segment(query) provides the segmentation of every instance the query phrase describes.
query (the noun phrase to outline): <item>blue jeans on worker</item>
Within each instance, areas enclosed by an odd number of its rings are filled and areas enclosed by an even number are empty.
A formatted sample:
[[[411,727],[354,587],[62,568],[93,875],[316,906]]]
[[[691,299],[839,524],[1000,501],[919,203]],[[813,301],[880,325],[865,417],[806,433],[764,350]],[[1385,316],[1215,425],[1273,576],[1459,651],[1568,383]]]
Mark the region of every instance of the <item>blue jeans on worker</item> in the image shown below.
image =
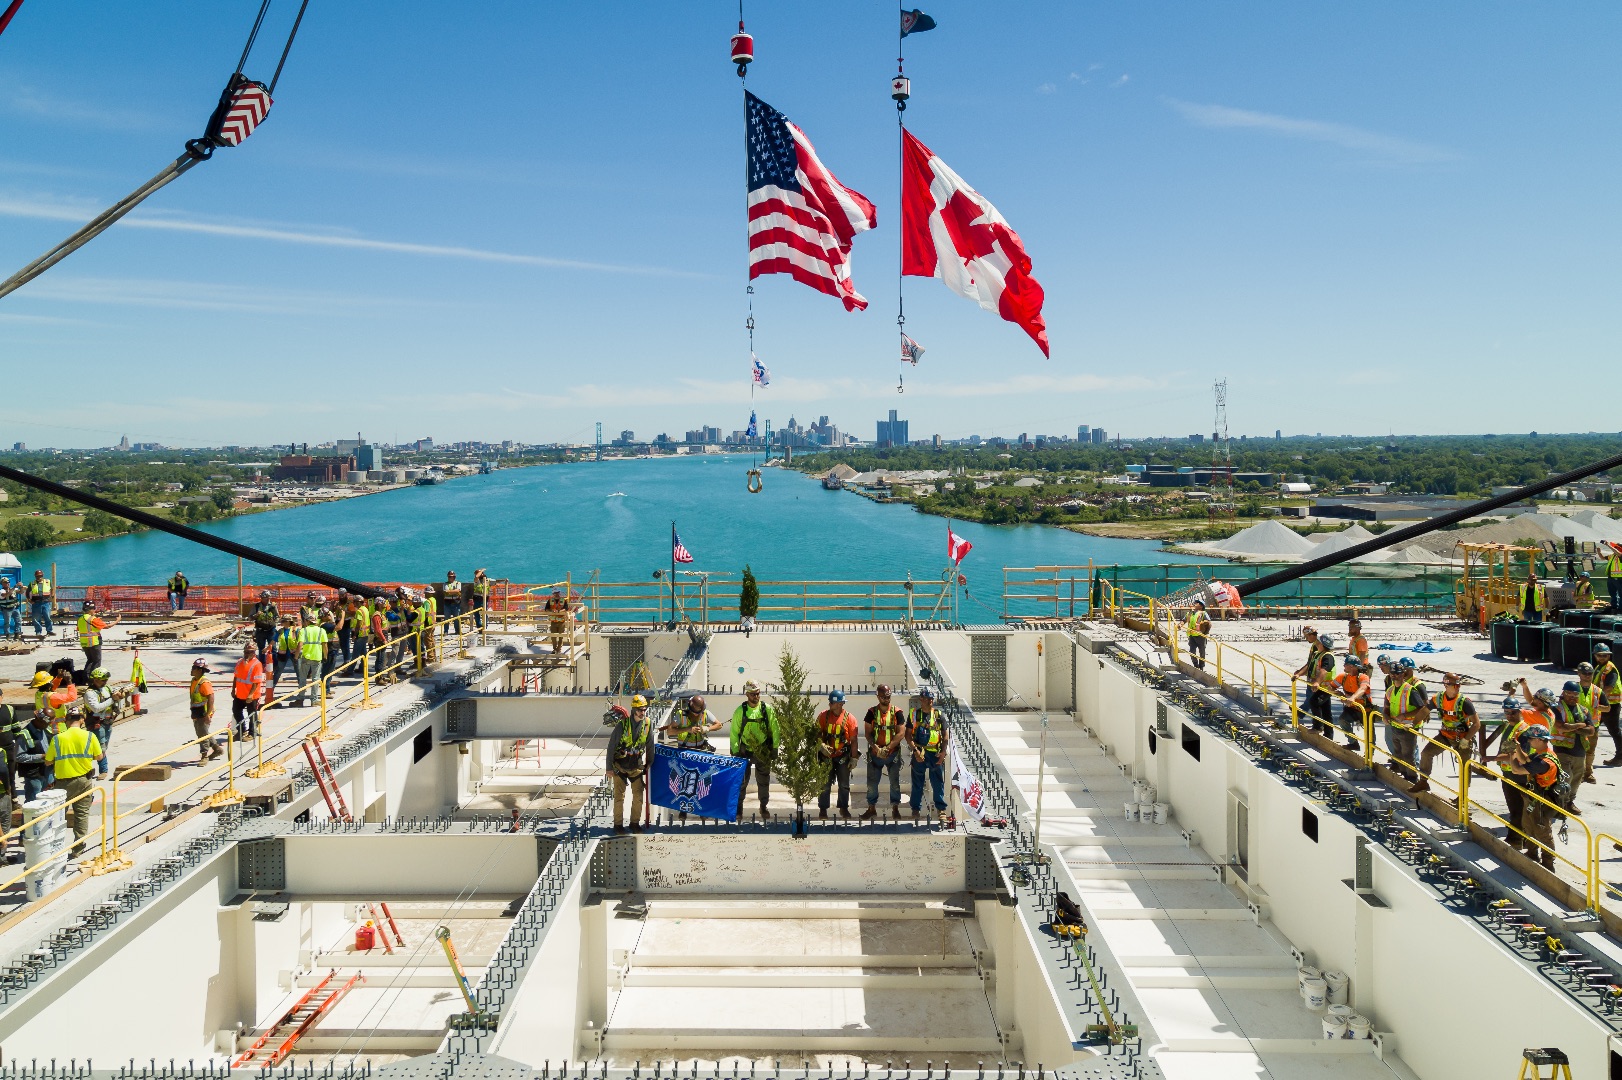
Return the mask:
[[[9,609],[0,609],[0,636],[7,637],[21,637],[21,610],[20,605]]]
[[[42,791],[51,785],[45,775],[31,776],[24,775],[22,779],[24,793],[23,802],[31,802],[37,799]]]
[[[103,724],[89,725],[89,730],[97,739],[103,752],[96,762],[98,776],[105,777],[109,775],[110,769],[107,755],[107,751],[112,735],[112,724]]]
[[[185,597],[184,593],[170,592],[169,595],[171,610],[178,612],[184,607]]]
[[[867,762],[867,805],[874,808],[878,803],[880,786],[883,775],[887,772],[889,776],[889,800],[893,808],[899,806],[902,800],[900,781],[900,771],[902,752],[899,748],[887,759],[879,759],[869,750]]]
[[[934,803],[934,807],[937,812],[944,812],[947,807],[943,766],[938,755],[926,754],[924,761],[913,760],[911,766],[911,788],[910,807],[916,812],[922,808],[925,779],[927,775]]]
[[[48,599],[44,601],[33,601],[30,605],[30,618],[35,633],[41,635],[54,634],[54,628],[51,617],[51,603]]]

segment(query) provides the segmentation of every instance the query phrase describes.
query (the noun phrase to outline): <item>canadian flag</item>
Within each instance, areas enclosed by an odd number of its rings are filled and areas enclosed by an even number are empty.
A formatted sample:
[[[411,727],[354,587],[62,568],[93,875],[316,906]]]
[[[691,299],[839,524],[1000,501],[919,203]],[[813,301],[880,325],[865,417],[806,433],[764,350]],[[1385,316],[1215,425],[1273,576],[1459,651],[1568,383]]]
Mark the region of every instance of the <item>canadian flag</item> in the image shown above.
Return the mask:
[[[902,275],[938,277],[954,292],[1022,327],[1048,356],[1049,346],[1041,311],[1045,293],[1030,273],[1032,264],[1019,237],[997,210],[917,139],[904,130],[902,201]]]
[[[960,564],[963,558],[971,551],[973,546],[970,542],[954,533],[949,524],[948,529],[948,550],[949,560],[955,565]]]

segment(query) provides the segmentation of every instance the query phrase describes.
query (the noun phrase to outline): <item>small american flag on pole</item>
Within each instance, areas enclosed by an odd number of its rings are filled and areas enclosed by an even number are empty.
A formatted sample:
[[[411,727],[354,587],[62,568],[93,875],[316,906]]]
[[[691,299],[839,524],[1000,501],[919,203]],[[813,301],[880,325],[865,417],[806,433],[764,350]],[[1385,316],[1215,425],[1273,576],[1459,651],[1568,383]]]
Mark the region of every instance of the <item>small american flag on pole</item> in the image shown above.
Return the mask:
[[[769,105],[746,91],[747,196],[750,278],[781,272],[808,286],[841,299],[847,311],[865,309],[868,301],[856,292],[850,278],[850,252],[854,234],[876,227],[876,212],[870,200],[841,184],[821,162],[805,133]]]
[[[672,533],[672,558],[674,563],[692,563],[695,559],[681,541],[673,524]]]

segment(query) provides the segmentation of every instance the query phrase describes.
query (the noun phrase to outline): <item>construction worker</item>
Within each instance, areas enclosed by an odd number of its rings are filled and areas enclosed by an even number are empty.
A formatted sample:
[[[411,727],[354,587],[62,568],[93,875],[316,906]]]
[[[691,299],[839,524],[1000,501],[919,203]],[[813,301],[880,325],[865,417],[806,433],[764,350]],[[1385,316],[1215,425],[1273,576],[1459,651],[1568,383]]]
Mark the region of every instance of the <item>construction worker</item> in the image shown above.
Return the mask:
[[[1603,695],[1594,681],[1595,668],[1590,662],[1581,662],[1577,667],[1579,687],[1577,703],[1588,717],[1594,729],[1587,739],[1585,767],[1581,775],[1581,783],[1596,783],[1593,768],[1599,740],[1598,736],[1601,717],[1605,710]]]
[[[549,599],[545,602],[544,609],[548,616],[551,649],[555,657],[562,654],[568,617],[568,605],[561,588],[554,588]]]
[[[1318,668],[1318,659],[1322,652],[1327,651],[1322,644],[1314,627],[1305,624],[1301,629],[1302,638],[1309,643],[1309,650],[1306,661],[1299,669],[1292,673],[1292,677],[1296,679],[1310,678]]]
[[[341,621],[342,606],[340,601],[334,601],[331,605],[324,605],[320,626],[327,636],[327,647],[324,651],[320,668],[320,676],[324,685],[330,688],[340,655],[337,636]]]
[[[133,652],[130,678],[131,690],[131,703],[133,714],[137,716],[146,714],[148,710],[141,705],[141,696],[149,692],[144,665],[140,658],[139,649],[135,648]]]
[[[186,596],[190,586],[185,574],[178,570],[167,582],[167,590],[171,611],[178,612],[185,608]]]
[[[100,667],[90,670],[87,679],[87,686],[81,698],[87,728],[96,738],[102,752],[96,763],[98,775],[104,778],[110,774],[107,753],[119,707],[119,695],[109,688],[110,671]]]
[[[1316,719],[1311,727],[1316,734],[1332,740],[1336,729],[1333,723],[1333,700],[1338,688],[1335,676],[1335,656],[1327,651],[1319,655],[1318,666],[1309,683],[1308,710]]]
[[[312,704],[320,704],[320,685],[322,665],[330,649],[328,634],[318,622],[310,619],[301,611],[300,619],[301,623],[296,640],[296,670],[299,688],[295,704],[305,706],[307,697]]]
[[[77,622],[77,633],[79,644],[85,655],[85,669],[89,670],[101,667],[102,633],[120,620],[118,615],[114,615],[111,622],[104,621],[97,615],[95,602],[86,599]]]
[[[54,597],[52,583],[44,574],[43,570],[35,569],[33,580],[27,588],[31,623],[35,632],[41,639],[55,633],[52,621],[52,610]]]
[[[1622,766],[1622,721],[1622,674],[1612,659],[1611,649],[1603,640],[1595,644],[1593,653],[1596,664],[1594,681],[1599,690],[1602,711],[1596,717],[1613,739],[1613,756],[1602,763],[1606,767]]]
[[[707,710],[703,695],[692,695],[685,700],[680,710],[673,713],[661,730],[666,742],[685,749],[715,752],[708,735],[721,729],[724,725]]]
[[[324,676],[331,676],[339,664],[348,662],[353,644],[353,629],[350,620],[352,613],[352,599],[346,590],[341,590],[327,610],[323,622],[323,628],[328,630],[331,646],[323,670]]]
[[[617,835],[625,832],[623,815],[626,787],[630,786],[632,793],[630,817],[630,830],[641,833],[644,797],[646,793],[646,776],[652,753],[651,721],[647,715],[648,701],[642,694],[633,695],[629,712],[621,718],[616,711],[616,722],[607,747],[607,773],[613,784],[614,796],[614,830]]]
[[[3,777],[3,789],[0,789],[0,833],[9,832],[12,827],[12,815],[15,787],[15,769],[11,739],[6,739],[0,746],[0,777]],[[7,841],[0,840],[0,863],[9,862],[9,856],[6,850],[9,845]],[[7,707],[0,707],[0,713],[4,712]]]
[[[1622,545],[1610,542],[1607,546],[1605,567],[1607,575],[1607,584],[1611,613],[1622,614]]]
[[[1414,782],[1419,778],[1415,767],[1417,732],[1424,725],[1429,709],[1425,687],[1419,682],[1412,658],[1404,657],[1395,665],[1393,679],[1388,685],[1385,702],[1386,726],[1386,745],[1392,760],[1392,766],[1397,772]]]
[[[762,820],[771,820],[771,815],[768,809],[771,765],[782,742],[777,712],[771,705],[761,700],[761,685],[752,679],[744,683],[745,699],[734,712],[731,720],[730,747],[732,756],[748,758],[748,762],[740,786],[738,814],[741,820],[751,769],[754,775]]]
[[[864,718],[868,762],[867,807],[861,819],[876,818],[880,782],[885,772],[889,773],[889,790],[892,819],[900,819],[901,792],[900,779],[901,752],[905,725],[902,712],[891,705],[891,688],[885,683],[876,687],[877,704],[868,710]]]
[[[906,729],[906,738],[912,754],[910,803],[914,820],[922,816],[925,778],[929,783],[935,811],[941,820],[945,820],[947,808],[945,789],[945,763],[949,738],[943,717],[934,707],[934,691],[925,685],[918,690],[919,706],[910,712]]]
[[[1459,754],[1461,766],[1471,759],[1475,740],[1480,725],[1474,703],[1461,693],[1461,681],[1459,675],[1449,672],[1443,675],[1443,690],[1431,698],[1432,709],[1440,715],[1441,728],[1435,740],[1426,742],[1420,753],[1419,767],[1422,774],[1409,789],[1412,794],[1430,789],[1428,781],[1436,757],[1450,748]]]
[[[21,730],[16,741],[16,767],[22,782],[24,802],[33,802],[45,788],[49,786],[53,777],[51,768],[46,763],[46,750],[51,737],[49,713],[37,710]]]
[[[0,574],[0,638],[21,640],[21,611],[23,596],[21,585],[14,589],[9,578]]]
[[[49,718],[50,708],[47,699],[53,688],[53,678],[48,669],[48,665],[42,663],[36,670],[31,679],[30,686],[34,693],[34,714]]]
[[[215,692],[208,677],[209,667],[205,659],[197,658],[191,667],[189,693],[190,713],[193,724],[194,734],[199,741],[200,763],[204,764],[217,757],[222,756],[225,752],[211,736],[211,727],[215,712]]]
[[[1358,660],[1361,668],[1366,671],[1370,666],[1368,641],[1363,635],[1360,620],[1352,618],[1348,620],[1347,633],[1347,656],[1355,656]]]
[[[1573,813],[1578,813],[1575,798],[1585,772],[1589,742],[1596,732],[1588,714],[1579,703],[1580,683],[1567,680],[1552,707],[1551,745],[1559,759],[1561,767],[1569,775],[1569,797],[1565,807]]]
[[[1204,600],[1196,599],[1186,618],[1186,633],[1191,663],[1198,669],[1203,670],[1205,666],[1208,641],[1212,626]]]
[[[321,614],[321,603],[319,595],[315,590],[309,590],[300,606],[299,615],[308,617],[310,623],[319,623]]]
[[[250,612],[254,633],[254,642],[263,662],[273,664],[275,636],[280,619],[279,607],[273,602],[270,590],[262,590],[259,594],[259,600]]]
[[[1522,621],[1537,623],[1544,621],[1544,612],[1547,608],[1545,588],[1539,580],[1534,563],[1529,566],[1526,580],[1519,586],[1519,605]]]
[[[491,583],[484,568],[478,568],[475,572],[471,587],[471,596],[469,605],[475,628],[481,631],[485,628],[485,620]]]
[[[1590,572],[1584,571],[1579,573],[1577,580],[1573,583],[1573,602],[1575,607],[1581,609],[1589,609],[1595,606],[1594,595]]]
[[[819,819],[827,820],[833,788],[836,782],[838,786],[837,808],[842,818],[849,820],[852,816],[849,808],[851,770],[859,754],[856,718],[845,709],[845,694],[836,688],[828,694],[828,708],[819,714],[816,721],[819,741],[819,754],[830,762],[829,774],[819,798]]]
[[[1570,802],[1570,778],[1551,748],[1551,732],[1547,727],[1534,722],[1519,733],[1506,761],[1506,776],[1516,784],[1539,795],[1541,799],[1524,797],[1520,820],[1520,832],[1525,842],[1527,855],[1536,857],[1544,868],[1554,870],[1552,822],[1559,811],[1553,808]]]
[[[463,583],[458,581],[454,570],[449,570],[441,590],[444,602],[442,617],[451,621],[451,627],[457,634],[461,633],[461,618],[463,607]]]
[[[0,701],[0,751],[4,751],[6,762],[5,793],[8,797],[14,793],[17,772],[18,746],[28,722],[22,718],[14,706]],[[0,828],[0,832],[9,831],[10,825],[10,817],[0,817],[0,824],[4,824],[4,828]]]
[[[71,818],[75,842],[69,852],[69,859],[76,859],[83,855],[83,841],[90,828],[93,781],[90,775],[96,766],[96,760],[103,755],[97,738],[85,728],[83,711],[70,707],[65,718],[65,727],[50,738],[45,751],[45,761],[54,771],[54,786],[63,791],[71,805]]]
[[[1343,673],[1336,681],[1338,691],[1344,702],[1341,715],[1341,724],[1346,732],[1346,744],[1349,749],[1357,750],[1361,748],[1359,736],[1367,730],[1367,718],[1373,711],[1371,683],[1366,664],[1354,655],[1348,653],[1344,663]]]
[[[244,643],[241,657],[236,663],[233,674],[232,711],[234,737],[239,741],[246,741],[257,735],[259,730],[259,712],[265,689],[265,676],[264,667],[254,643]]]
[[[296,679],[296,667],[298,648],[298,630],[289,616],[282,616],[273,644],[272,670],[268,683],[269,696],[274,697],[280,676],[285,669],[294,669]]]
[[[1528,854],[1535,854],[1518,830],[1526,802],[1524,792],[1515,782],[1509,771],[1509,763],[1519,735],[1530,727],[1542,723],[1536,711],[1522,709],[1520,700],[1508,695],[1502,703],[1505,720],[1492,737],[1502,739],[1499,752],[1494,759],[1500,770],[1501,789],[1506,805],[1505,821],[1511,825],[1504,838],[1510,847],[1518,851],[1526,848]],[[1492,739],[1486,740],[1489,747]]]
[[[436,643],[437,623],[439,619],[437,600],[432,589],[426,589],[422,596],[418,598],[414,592],[412,598],[419,603],[421,615],[420,623],[422,628],[423,654],[427,662],[437,661],[438,657]]]

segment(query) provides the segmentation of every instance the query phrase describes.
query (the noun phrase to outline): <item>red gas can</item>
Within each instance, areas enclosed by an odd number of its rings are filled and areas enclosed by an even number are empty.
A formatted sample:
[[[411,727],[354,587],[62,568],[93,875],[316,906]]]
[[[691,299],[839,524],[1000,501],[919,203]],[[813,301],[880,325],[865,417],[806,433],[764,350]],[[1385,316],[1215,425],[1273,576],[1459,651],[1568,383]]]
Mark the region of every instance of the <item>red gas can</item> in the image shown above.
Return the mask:
[[[370,951],[375,947],[376,939],[376,931],[373,924],[369,921],[357,928],[355,935],[355,951]]]

